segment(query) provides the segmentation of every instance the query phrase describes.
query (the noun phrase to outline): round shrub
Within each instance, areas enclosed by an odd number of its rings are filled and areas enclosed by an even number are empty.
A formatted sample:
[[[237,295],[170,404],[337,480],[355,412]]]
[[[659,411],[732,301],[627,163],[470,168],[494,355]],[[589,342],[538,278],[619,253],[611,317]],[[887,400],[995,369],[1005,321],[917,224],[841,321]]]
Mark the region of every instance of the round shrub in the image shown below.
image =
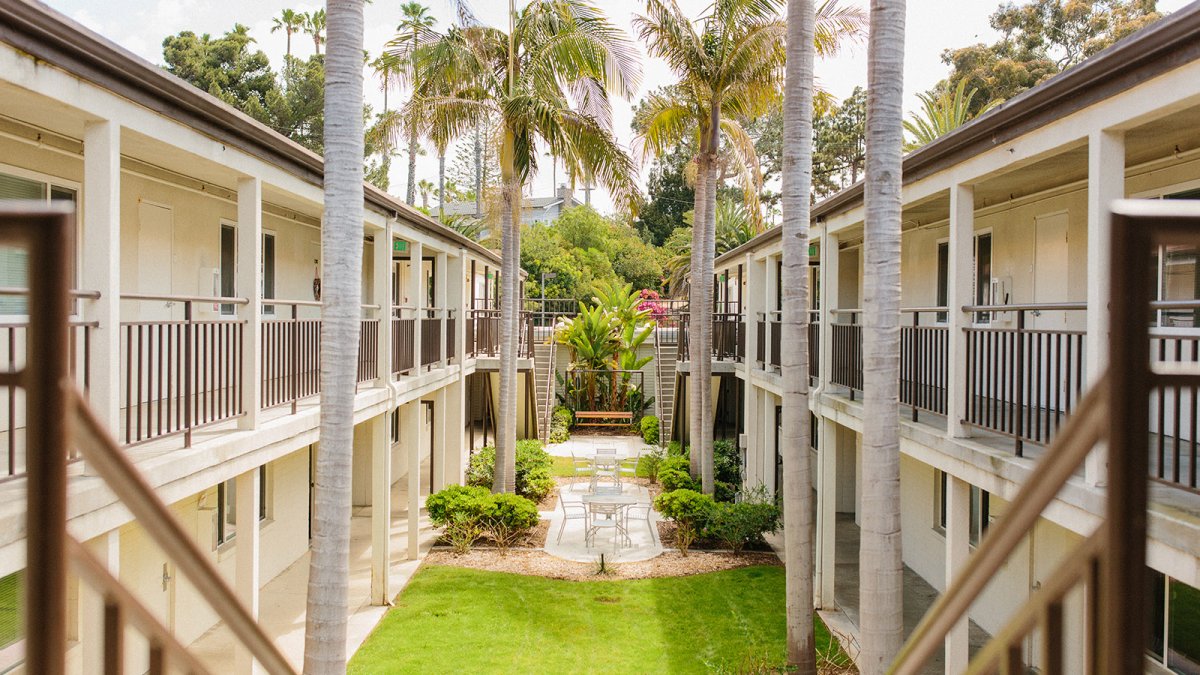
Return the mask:
[[[683,456],[669,456],[661,462],[658,471],[657,478],[664,490],[669,492],[682,489],[695,489],[696,485],[690,474],[690,467],[688,458]]]
[[[554,485],[551,475],[552,459],[539,440],[518,440],[516,448],[516,472],[515,481],[517,494],[538,502],[553,490]],[[493,485],[495,466],[495,448],[491,445],[478,450],[472,457],[467,472],[467,484],[490,489]]]
[[[659,418],[652,415],[647,415],[640,420],[640,429],[644,442],[649,445],[658,445],[660,431],[659,426]]]
[[[654,506],[662,515],[679,523],[702,527],[715,504],[711,497],[696,491],[688,489],[680,489],[670,492],[664,492],[655,499]]]
[[[745,501],[737,503],[716,503],[707,515],[704,530],[706,536],[720,541],[735,553],[740,553],[747,544],[763,542],[765,534],[776,531],[779,527],[780,513],[776,505],[768,501]]]
[[[515,530],[522,530],[531,528],[537,525],[539,521],[539,515],[536,505],[530,500],[519,495],[505,493],[491,495],[485,517],[491,526],[499,524]]]
[[[476,521],[486,515],[489,509],[492,495],[486,488],[472,486],[451,485],[426,497],[426,509],[432,522],[439,526],[446,526],[460,518]]]

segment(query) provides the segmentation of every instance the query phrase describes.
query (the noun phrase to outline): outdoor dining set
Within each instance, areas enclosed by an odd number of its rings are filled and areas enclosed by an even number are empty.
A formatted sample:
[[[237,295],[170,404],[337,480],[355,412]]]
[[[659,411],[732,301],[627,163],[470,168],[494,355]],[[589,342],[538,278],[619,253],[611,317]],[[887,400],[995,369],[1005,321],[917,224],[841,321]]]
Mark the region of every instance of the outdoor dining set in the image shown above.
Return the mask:
[[[629,479],[634,479],[643,450],[630,454],[619,453],[615,447],[597,447],[593,456],[571,454],[575,477],[586,479],[571,484],[569,490],[574,493],[586,489],[580,501],[568,500],[565,493],[560,495],[559,503],[563,512],[563,520],[556,538],[560,543],[568,521],[577,520],[584,522],[585,545],[589,548],[595,547],[599,535],[612,541],[614,551],[634,544],[630,535],[631,522],[638,526],[644,525],[650,533],[651,541],[658,542],[652,517],[653,509],[647,493]]]

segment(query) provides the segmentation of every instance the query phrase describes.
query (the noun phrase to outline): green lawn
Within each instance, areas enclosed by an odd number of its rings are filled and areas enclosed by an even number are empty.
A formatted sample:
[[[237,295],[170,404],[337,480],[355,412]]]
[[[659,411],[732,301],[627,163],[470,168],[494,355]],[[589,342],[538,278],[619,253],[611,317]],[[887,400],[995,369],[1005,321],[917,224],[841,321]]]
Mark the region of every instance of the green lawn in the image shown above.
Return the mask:
[[[420,570],[349,664],[349,673],[363,674],[424,672],[505,673],[618,673],[740,671],[747,664],[779,664],[785,660],[784,577],[782,567],[758,566],[694,576],[639,580],[577,582],[432,565]],[[831,636],[818,620],[816,629],[818,650],[825,649]]]
[[[551,472],[553,476],[566,477],[571,477],[575,475],[574,469],[571,457],[553,456],[552,462]],[[642,477],[649,477],[648,468],[646,464],[646,457],[639,459],[637,476]]]

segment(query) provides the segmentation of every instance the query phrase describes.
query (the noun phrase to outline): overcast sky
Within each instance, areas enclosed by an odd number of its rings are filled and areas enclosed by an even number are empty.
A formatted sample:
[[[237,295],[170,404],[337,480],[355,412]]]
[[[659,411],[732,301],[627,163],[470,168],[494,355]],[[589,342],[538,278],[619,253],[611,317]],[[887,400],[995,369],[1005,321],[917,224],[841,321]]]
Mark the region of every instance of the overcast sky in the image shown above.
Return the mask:
[[[162,38],[185,30],[218,35],[230,29],[235,22],[250,26],[250,32],[277,70],[286,48],[283,32],[270,33],[272,20],[284,8],[310,12],[325,5],[317,0],[106,0],[45,0],[49,5],[155,64],[162,64]],[[939,60],[942,50],[995,39],[986,19],[999,5],[999,0],[911,0],[908,4],[905,75],[906,109],[914,108],[916,92],[925,91],[946,75],[947,67]],[[824,87],[841,99],[867,80],[865,45],[852,45],[835,57],[817,62],[817,76]],[[401,0],[377,0],[366,8],[366,47],[373,57],[380,53],[399,21]],[[631,20],[642,4],[633,0],[592,0],[616,22],[631,32]],[[662,61],[643,58],[643,92],[674,81],[674,75]],[[507,3],[502,0],[471,0],[472,8],[483,22],[506,26]],[[627,145],[630,141],[631,103],[618,100],[614,106],[614,127],[619,138]],[[443,29],[453,17],[448,0],[424,0]],[[437,157],[431,153],[418,159],[418,177],[436,182]],[[391,192],[403,197],[406,163],[402,157],[393,164]],[[553,190],[548,162],[543,162],[545,170],[535,178],[533,190],[539,197]],[[311,54],[314,46],[306,35],[293,35],[293,53],[303,58]],[[684,10],[699,17],[712,0],[677,0]],[[382,95],[376,82],[368,81],[367,101],[378,110],[382,108]],[[1186,4],[1185,0],[1160,0],[1159,9],[1170,12]],[[607,195],[601,192],[593,200],[602,211],[612,207]],[[842,0],[843,4],[866,6],[868,0]]]

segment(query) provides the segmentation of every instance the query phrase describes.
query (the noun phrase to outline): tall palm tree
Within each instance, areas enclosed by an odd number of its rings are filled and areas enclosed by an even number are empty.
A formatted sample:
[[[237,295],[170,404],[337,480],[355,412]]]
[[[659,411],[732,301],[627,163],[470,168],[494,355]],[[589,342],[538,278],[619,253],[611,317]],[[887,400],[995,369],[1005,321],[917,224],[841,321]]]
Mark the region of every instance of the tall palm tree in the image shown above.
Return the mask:
[[[913,136],[913,140],[904,145],[905,152],[913,150],[929,143],[993,109],[1002,103],[999,99],[990,101],[977,112],[972,112],[973,101],[978,92],[977,88],[966,89],[969,80],[964,77],[953,91],[946,89],[936,96],[929,93],[918,93],[922,106],[920,113],[910,113],[910,119],[903,122],[903,128]]]
[[[871,0],[868,52],[864,245],[864,383],[862,457],[862,489],[860,563],[861,670],[867,675],[885,672],[901,646],[903,637],[899,443],[899,326],[903,118],[902,99],[905,16],[905,0]]]
[[[415,51],[416,71],[437,74],[440,90],[412,100],[413,118],[426,120],[432,136],[452,140],[468,134],[491,116],[499,124],[502,255],[500,409],[494,491],[513,492],[515,477],[517,350],[519,307],[520,202],[523,188],[537,171],[541,144],[577,173],[592,175],[613,194],[615,201],[635,207],[638,196],[634,164],[615,139],[611,129],[610,91],[629,98],[640,80],[640,69],[632,42],[600,12],[582,0],[537,0],[518,12],[510,5],[509,31],[481,25],[459,6],[459,26]]]
[[[274,33],[283,30],[286,36],[286,56],[290,57],[292,52],[291,45],[291,41],[292,35],[302,29],[305,15],[294,10],[290,9],[283,9],[278,17],[273,18],[273,24],[270,32]]]
[[[310,13],[305,13],[300,15],[303,22],[302,27],[303,31],[311,36],[313,40],[315,49],[315,54],[320,56],[321,50],[321,46],[326,40],[325,34],[327,23],[327,14],[325,9],[321,9]]]
[[[321,368],[320,451],[317,456],[313,536],[308,585],[304,666],[304,673],[321,675],[345,672],[353,422],[356,364],[355,350],[343,347],[359,343],[364,205],[363,172],[363,0],[328,0],[328,53],[326,57],[325,137],[324,172],[325,210],[322,231],[322,275],[324,279],[321,334]]]
[[[406,2],[401,7],[402,19],[397,28],[397,35],[387,46],[402,49],[390,52],[403,64],[404,74],[411,83],[416,77],[413,70],[412,56],[413,52],[423,39],[428,40],[432,32],[437,20],[429,14],[429,9],[418,2]],[[416,159],[419,153],[418,144],[419,129],[416,123],[409,125],[408,136],[408,168],[406,202],[411,205],[415,203],[416,180]]]
[[[436,186],[428,180],[423,179],[418,182],[418,189],[422,204],[422,208],[427,209],[429,208],[428,203],[431,196],[434,193]]]
[[[393,54],[385,52],[368,64],[380,81],[380,87],[384,97],[383,104],[383,113],[388,113],[390,109],[388,96],[392,87],[396,85],[400,77],[400,73],[404,66]]]
[[[713,494],[711,360],[713,273],[717,176],[721,163],[722,141],[750,164],[757,161],[752,141],[738,120],[754,117],[765,112],[780,90],[780,72],[784,59],[784,25],[778,14],[778,0],[717,0],[700,22],[700,32],[673,0],[647,0],[646,13],[635,17],[634,25],[651,55],[665,59],[681,80],[668,94],[646,99],[651,112],[641,141],[648,154],[663,155],[687,135],[696,136],[696,182],[691,269],[689,351],[693,356],[690,376],[689,399],[692,472],[700,474],[704,493]]]

